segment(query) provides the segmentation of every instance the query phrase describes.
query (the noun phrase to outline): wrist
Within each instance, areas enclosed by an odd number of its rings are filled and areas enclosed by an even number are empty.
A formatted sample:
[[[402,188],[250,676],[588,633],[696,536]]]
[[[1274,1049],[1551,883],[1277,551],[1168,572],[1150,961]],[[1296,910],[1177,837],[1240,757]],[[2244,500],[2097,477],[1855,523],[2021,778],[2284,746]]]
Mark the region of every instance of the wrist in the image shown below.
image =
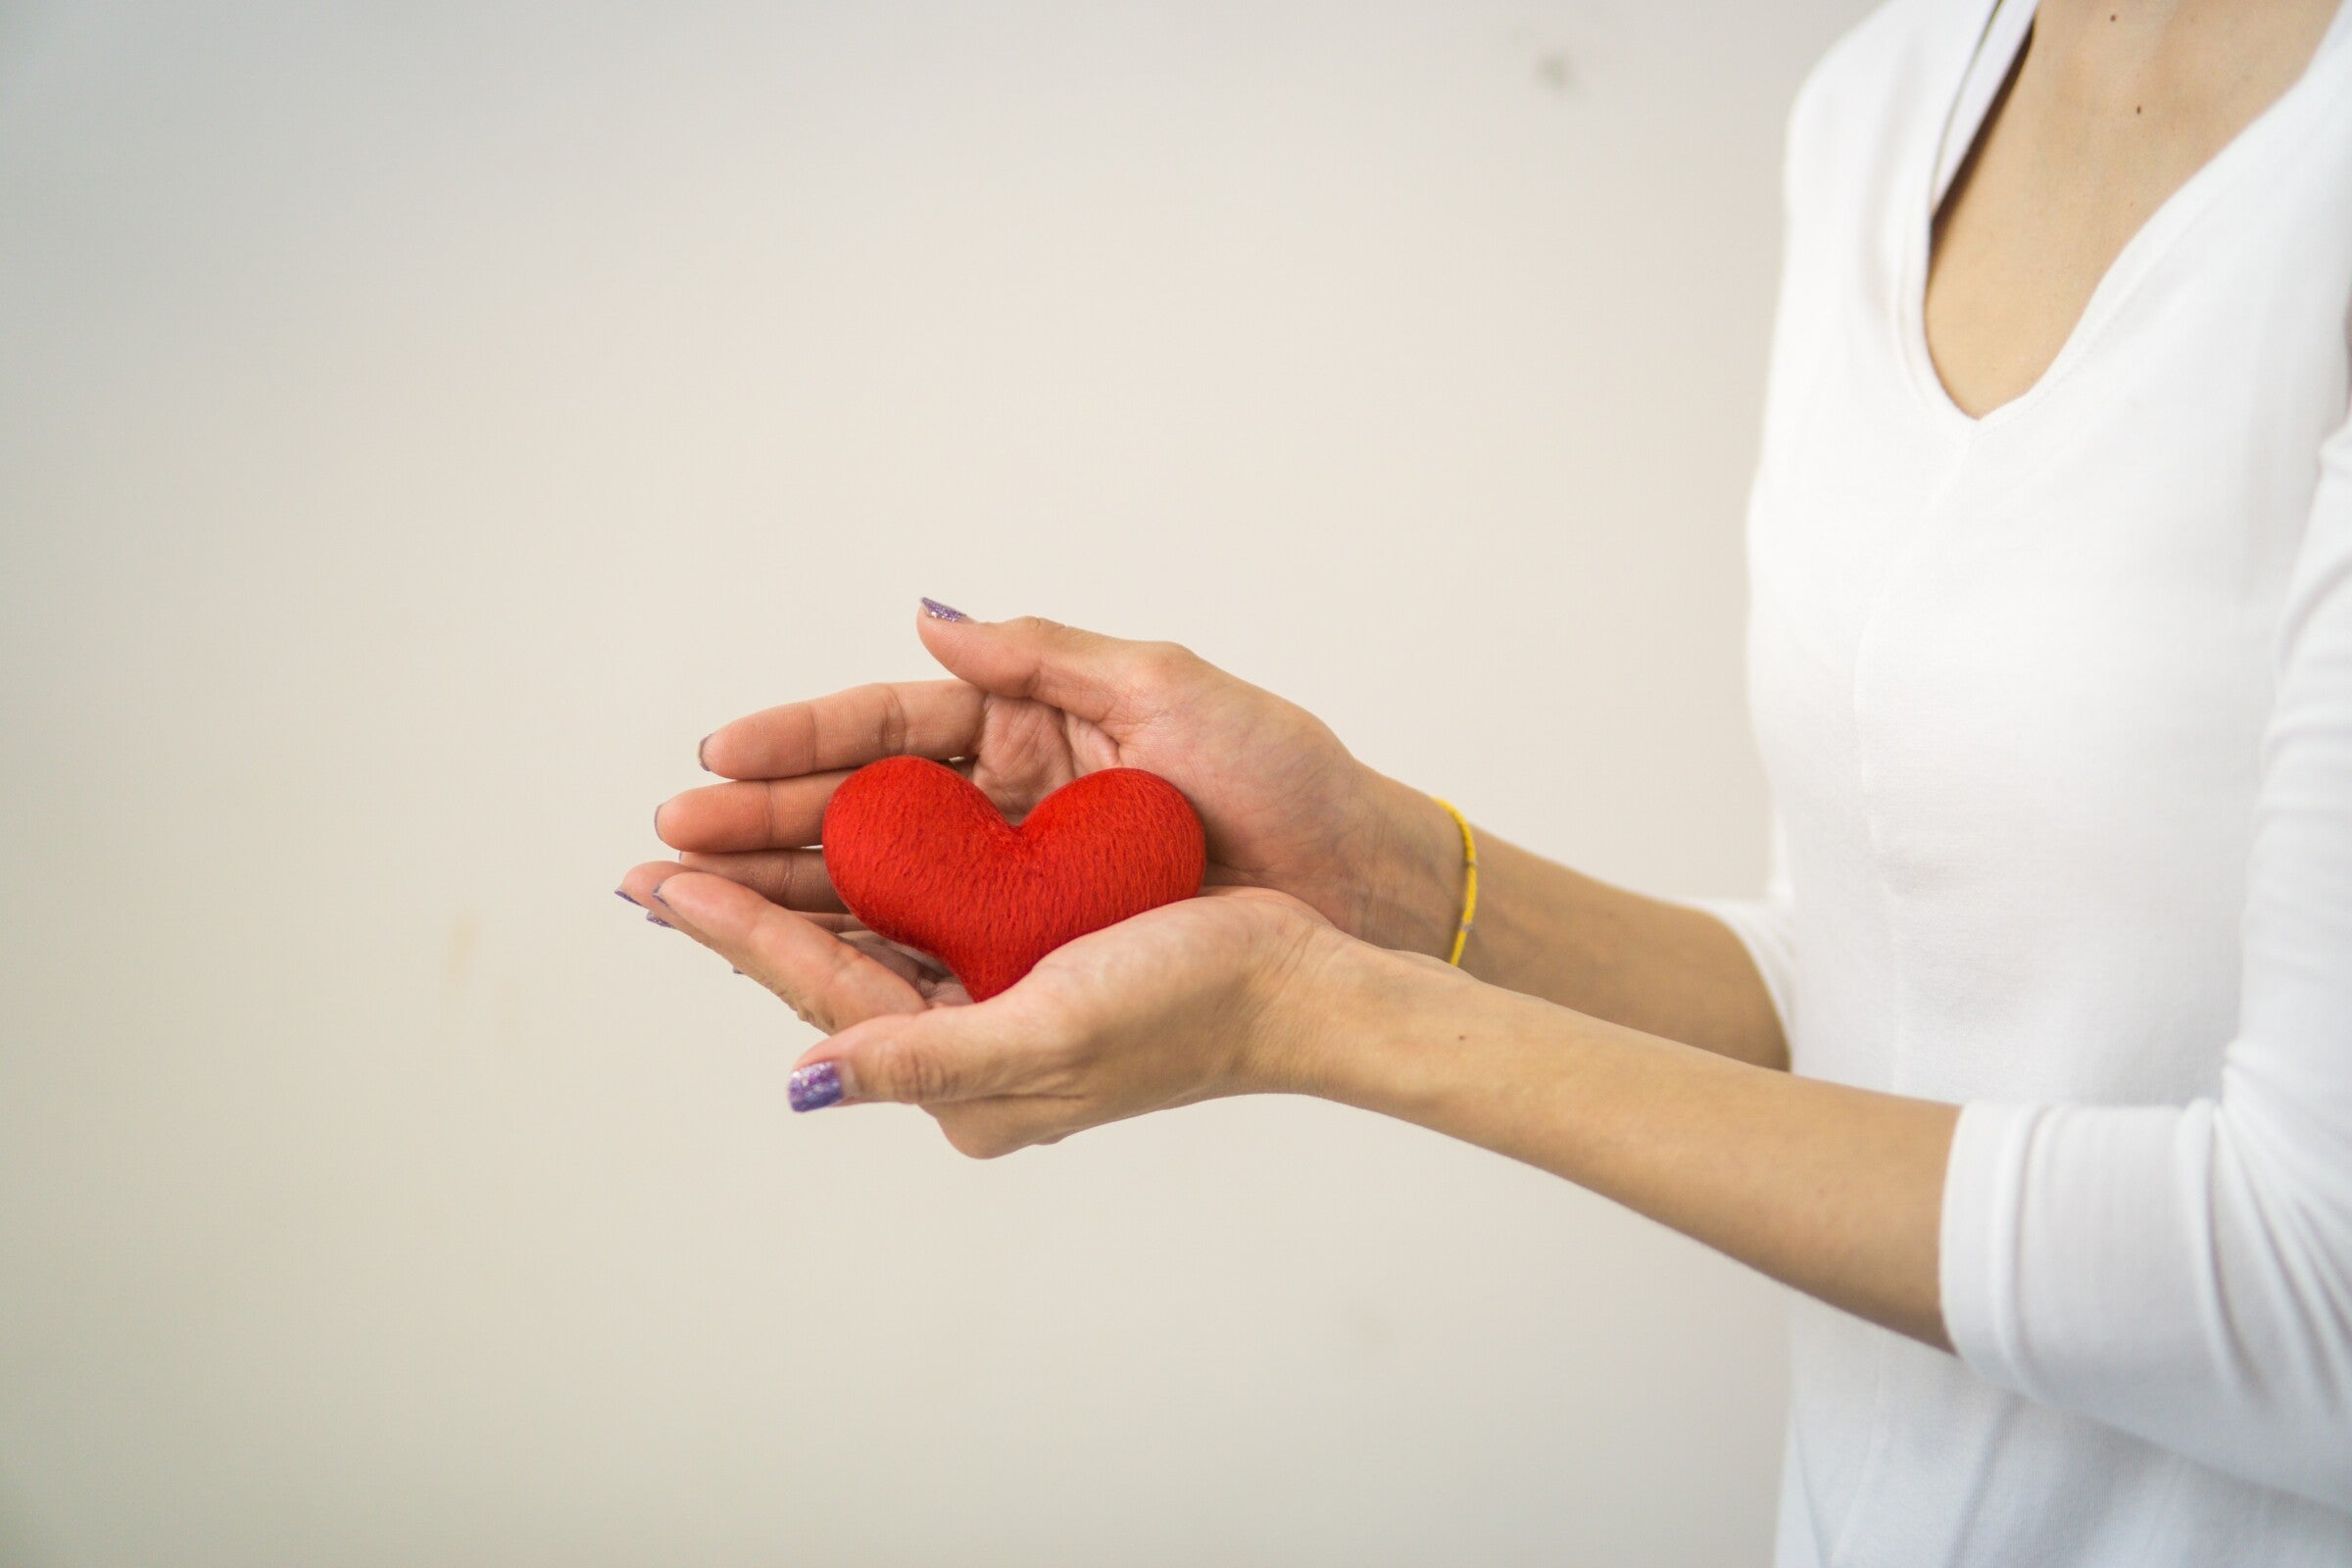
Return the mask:
[[[1377,948],[1324,920],[1302,920],[1294,940],[1268,951],[1253,976],[1250,1026],[1241,1033],[1245,1048],[1231,1066],[1233,1080],[1242,1091],[1322,1095],[1346,1044],[1375,1007],[1386,962],[1407,957]]]
[[[1431,796],[1382,775],[1375,775],[1373,798],[1378,826],[1363,874],[1357,931],[1374,947],[1444,959],[1450,951],[1462,911],[1466,871],[1462,834],[1452,815]]]
[[[1444,1063],[1461,1032],[1456,1028],[1493,990],[1437,957],[1376,947],[1329,928],[1304,952],[1285,982],[1279,1051],[1272,1057],[1279,1081],[1268,1086],[1393,1114],[1406,1113],[1445,1073]]]

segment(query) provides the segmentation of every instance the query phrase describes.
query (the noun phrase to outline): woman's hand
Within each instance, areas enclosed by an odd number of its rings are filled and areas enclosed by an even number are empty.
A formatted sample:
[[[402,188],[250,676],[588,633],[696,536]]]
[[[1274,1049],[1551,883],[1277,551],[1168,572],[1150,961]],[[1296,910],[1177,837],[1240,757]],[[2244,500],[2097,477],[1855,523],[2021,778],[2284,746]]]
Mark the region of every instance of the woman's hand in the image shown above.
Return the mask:
[[[914,981],[717,875],[672,873],[653,902],[665,917],[783,995],[801,994],[810,978],[802,932],[823,937],[876,1011],[804,1053],[792,1077],[795,1108],[813,1109],[845,1100],[919,1103],[962,1153],[992,1157],[1109,1121],[1230,1094],[1298,1092],[1396,1117],[1554,1172],[1868,1320],[1948,1348],[1938,1298],[1940,1194],[1959,1108],[1768,1070],[1478,981],[1436,958],[1380,950],[1348,938],[1296,900],[1261,890],[1223,890],[1151,910],[1057,948],[1013,987],[980,1004],[928,1005]]]
[[[1054,789],[1100,767],[1144,767],[1178,786],[1200,813],[1208,840],[1207,886],[1271,888],[1297,898],[1344,931],[1381,946],[1436,954],[1450,940],[1460,896],[1461,847],[1452,822],[1433,801],[1356,761],[1329,728],[1303,710],[1225,673],[1175,644],[1122,641],[1030,617],[999,623],[972,621],[939,608],[917,617],[920,638],[956,680],[865,686],[740,718],[705,739],[702,763],[731,781],[685,792],[659,808],[656,829],[692,869],[717,872],[846,936],[859,933],[827,881],[817,845],[824,805],[848,771],[883,757],[907,753],[958,763],[999,808],[1017,820]],[[675,866],[660,861],[634,870],[623,889],[639,902]]]
[[[1308,1087],[1315,1044],[1330,1022],[1328,974],[1349,949],[1364,952],[1301,903],[1261,889],[1223,889],[1146,912],[1056,948],[1015,986],[982,1004],[926,1006],[911,980],[873,1014],[804,1054],[792,1080],[794,1108],[812,1109],[839,1102],[907,1102],[924,1107],[959,1152],[986,1158],[1112,1120],[1231,1094]],[[783,995],[803,983],[798,954],[749,892],[712,875],[679,874],[661,885],[656,904],[674,924]],[[886,982],[869,976],[876,1003]]]

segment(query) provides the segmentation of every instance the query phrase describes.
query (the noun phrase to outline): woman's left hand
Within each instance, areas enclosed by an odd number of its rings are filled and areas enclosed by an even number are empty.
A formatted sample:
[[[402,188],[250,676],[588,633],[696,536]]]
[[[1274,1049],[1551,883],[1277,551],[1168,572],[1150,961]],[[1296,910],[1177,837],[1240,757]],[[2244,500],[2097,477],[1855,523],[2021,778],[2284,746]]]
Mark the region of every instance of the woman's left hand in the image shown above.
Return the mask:
[[[990,1000],[893,1012],[855,1023],[804,1054],[793,1076],[794,1108],[812,1109],[837,1102],[901,1102],[922,1105],[960,1152],[988,1158],[1109,1121],[1226,1095],[1306,1087],[1313,1051],[1329,1015],[1314,994],[1355,944],[1302,902],[1262,889],[1220,888],[1135,916],[1051,951],[1020,982]],[[740,890],[689,871],[662,884],[660,897],[670,921],[752,976],[774,986],[754,911]]]

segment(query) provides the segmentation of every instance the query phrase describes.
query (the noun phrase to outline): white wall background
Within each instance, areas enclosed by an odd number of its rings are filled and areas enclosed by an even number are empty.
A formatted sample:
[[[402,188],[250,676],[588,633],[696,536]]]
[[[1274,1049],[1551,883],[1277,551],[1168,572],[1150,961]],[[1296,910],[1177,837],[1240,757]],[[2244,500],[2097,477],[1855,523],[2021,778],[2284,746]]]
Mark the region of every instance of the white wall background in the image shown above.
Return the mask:
[[[1462,801],[1488,828],[1655,892],[1746,892],[1762,878],[1764,801],[1740,704],[1740,527],[1775,282],[1779,131],[1797,79],[1860,1],[1656,6],[1554,0],[1321,3],[48,5],[0,11],[0,1559],[13,1564],[1735,1564],[1767,1554],[1784,1380],[1777,1288],[1547,1177],[1404,1127],[1309,1102],[1218,1102],[979,1165],[910,1110],[792,1118],[781,1091],[804,1031],[777,1003],[610,897],[705,730],[741,710],[871,678],[923,675],[913,596],[1178,640],[1320,710],[1372,762]]]

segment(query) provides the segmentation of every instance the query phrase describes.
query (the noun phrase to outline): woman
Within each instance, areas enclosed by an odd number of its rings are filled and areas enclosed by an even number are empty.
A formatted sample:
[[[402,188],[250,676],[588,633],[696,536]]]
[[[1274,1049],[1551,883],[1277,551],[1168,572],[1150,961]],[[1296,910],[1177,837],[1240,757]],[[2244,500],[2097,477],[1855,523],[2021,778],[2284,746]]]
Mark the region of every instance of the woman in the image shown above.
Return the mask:
[[[803,1056],[795,1102],[912,1101],[965,1152],[988,1156],[1162,1106],[1257,1090],[1311,1093],[1405,1118],[1546,1168],[1693,1236],[1803,1291],[1779,1557],[1783,1563],[2352,1563],[2352,13],[2318,0],[1894,0],[1839,43],[1808,78],[1788,123],[1785,274],[1750,528],[1750,702],[1778,809],[1773,892],[1757,902],[1665,903],[1607,887],[1490,838],[1477,841],[1478,915],[1454,965],[1468,835],[1439,803],[1360,765],[1315,718],[1165,644],[1126,643],[1031,619],[983,624],[927,602],[919,634],[955,680],[858,690],[739,719],[704,743],[704,764],[730,780],[667,802],[657,826],[686,859],[633,870],[623,891],[769,986],[831,1037]],[[1211,893],[1068,944],[985,1004],[845,916],[809,845],[842,770],[899,752],[956,760],[1011,812],[1094,767],[1140,765],[1180,785],[1208,826]]]

